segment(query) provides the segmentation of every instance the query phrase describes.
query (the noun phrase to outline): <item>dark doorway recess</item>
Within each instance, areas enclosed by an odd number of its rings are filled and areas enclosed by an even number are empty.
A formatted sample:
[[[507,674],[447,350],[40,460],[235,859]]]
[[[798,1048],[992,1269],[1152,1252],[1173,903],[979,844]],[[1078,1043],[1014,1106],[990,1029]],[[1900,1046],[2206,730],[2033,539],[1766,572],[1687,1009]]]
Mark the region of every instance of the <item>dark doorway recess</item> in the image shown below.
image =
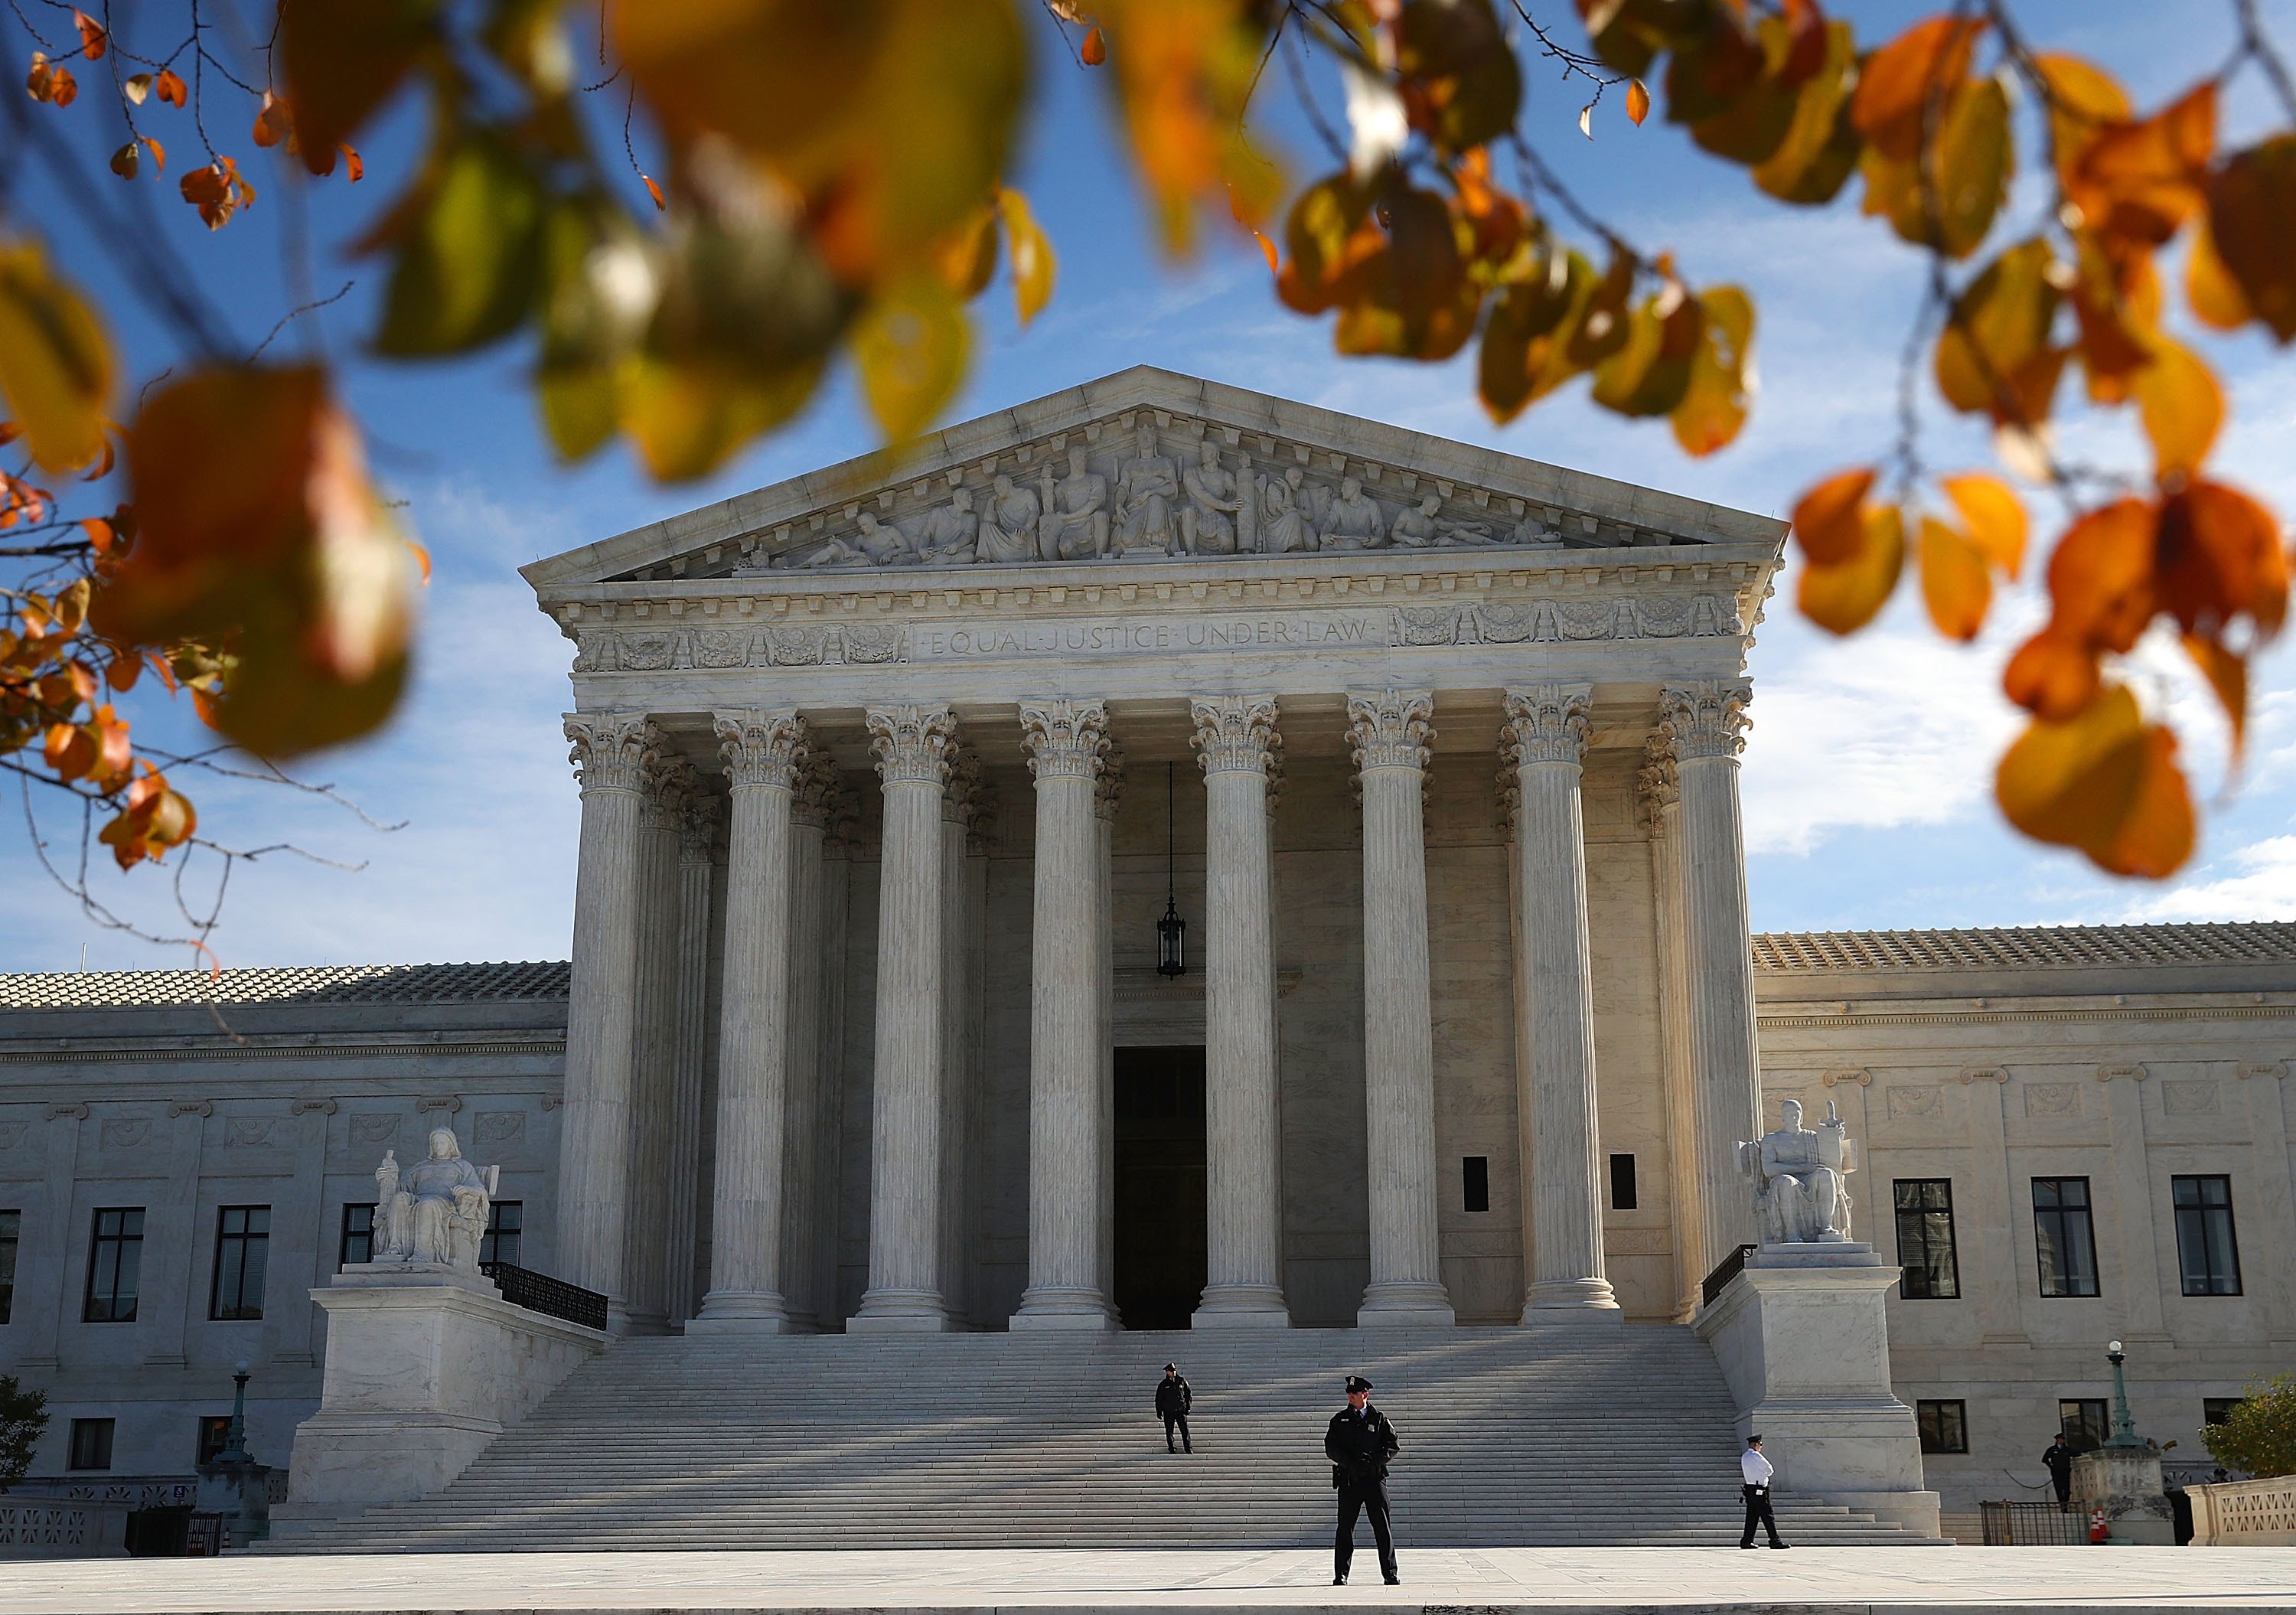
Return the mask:
[[[1205,1053],[1201,1046],[1117,1048],[1115,1052],[1114,1206],[1114,1299],[1126,1329],[1186,1329],[1207,1280]]]

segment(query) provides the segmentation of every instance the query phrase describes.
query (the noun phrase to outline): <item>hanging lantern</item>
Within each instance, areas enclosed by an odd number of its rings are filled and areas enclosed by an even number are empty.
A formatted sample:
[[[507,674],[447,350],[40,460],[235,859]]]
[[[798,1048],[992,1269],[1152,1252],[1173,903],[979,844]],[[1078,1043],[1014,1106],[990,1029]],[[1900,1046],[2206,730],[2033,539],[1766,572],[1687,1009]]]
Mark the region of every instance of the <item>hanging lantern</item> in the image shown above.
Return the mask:
[[[1186,974],[1185,923],[1177,907],[1176,823],[1174,814],[1174,765],[1168,760],[1168,908],[1157,923],[1159,974],[1166,978],[1177,978]]]

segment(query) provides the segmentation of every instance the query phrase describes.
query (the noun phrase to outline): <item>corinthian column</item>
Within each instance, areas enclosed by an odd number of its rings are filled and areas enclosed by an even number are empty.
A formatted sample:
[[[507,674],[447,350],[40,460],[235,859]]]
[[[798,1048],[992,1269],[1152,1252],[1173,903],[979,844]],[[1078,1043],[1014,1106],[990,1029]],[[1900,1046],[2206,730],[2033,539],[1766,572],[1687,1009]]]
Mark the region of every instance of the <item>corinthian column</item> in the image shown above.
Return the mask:
[[[1519,1050],[1519,1113],[1526,1119],[1522,1159],[1530,1165],[1523,1200],[1532,1206],[1533,1236],[1522,1321],[1584,1317],[1616,1322],[1621,1316],[1604,1274],[1596,1173],[1597,1114],[1580,783],[1592,689],[1582,685],[1542,685],[1505,693],[1503,742],[1515,759],[1521,945],[1515,960],[1529,1015],[1529,1057]]]
[[[1735,1142],[1759,1137],[1759,1080],[1738,773],[1751,685],[1740,679],[1666,686],[1661,692],[1660,733],[1676,770],[1678,792],[1680,907],[1686,1008],[1685,1045],[1697,1112],[1706,1272],[1755,1234],[1750,1197],[1734,1174]]]
[[[791,911],[783,1249],[786,1254],[781,1288],[793,1329],[819,1328],[824,1205],[822,1135],[834,1107],[825,1086],[824,988],[827,979],[828,898],[825,848],[827,828],[839,790],[836,767],[824,751],[810,750],[799,771],[791,803]]]
[[[1107,1329],[1114,1323],[1101,1278],[1102,1235],[1100,980],[1100,861],[1095,801],[1105,745],[1106,711],[1099,702],[1051,701],[1021,704],[1020,717],[1037,795],[1030,1062],[1029,1281],[1012,1329]]]
[[[1705,1205],[1700,1111],[1689,1053],[1685,938],[1684,934],[1679,791],[1675,765],[1661,736],[1651,737],[1637,781],[1640,818],[1650,837],[1660,1005],[1659,1027],[1668,1122],[1670,1197],[1674,1209],[1676,1322],[1688,1323],[1695,1313],[1706,1272]]]
[[[946,1331],[949,1321],[939,1285],[941,1016],[944,988],[941,806],[956,724],[948,707],[906,705],[867,710],[865,720],[882,782],[883,800],[873,1112],[869,1283],[858,1310],[846,1324],[849,1332]]]
[[[973,983],[978,975],[978,931],[968,932],[970,872],[966,843],[981,785],[981,764],[972,750],[952,748],[950,775],[941,805],[941,913],[944,970],[942,1026],[939,1151],[941,1165],[940,1223],[940,1290],[954,1326],[969,1328],[972,1255],[967,1213],[973,1186],[973,1150],[969,1122],[972,1101],[972,1043]]]
[[[1433,1069],[1426,884],[1422,796],[1433,709],[1431,693],[1390,691],[1349,696],[1349,741],[1361,776],[1364,853],[1365,1069],[1371,1275],[1358,1318],[1360,1324],[1455,1323],[1439,1273],[1433,1127]]]
[[[583,712],[564,719],[582,799],[561,1139],[558,1261],[568,1281],[609,1296],[610,1325],[621,1333],[628,1330],[623,1260],[628,1216],[630,1104],[634,1077],[640,885],[639,821],[644,774],[659,734],[642,714]]]
[[[676,1033],[672,1064],[668,1238],[670,1317],[673,1324],[692,1319],[698,1308],[696,1276],[698,1202],[710,1033],[707,1001],[713,930],[711,899],[720,808],[716,796],[698,789],[688,793],[678,820],[678,937],[675,1003]]]
[[[670,1314],[670,1248],[680,907],[678,865],[682,821],[699,788],[695,769],[680,756],[663,755],[649,769],[640,809],[637,988],[630,1111],[632,1174],[624,1261],[630,1332],[667,1333]]]
[[[1096,877],[1094,887],[1096,911],[1091,938],[1095,952],[1090,971],[1098,985],[1095,1040],[1100,1053],[1096,1079],[1100,1118],[1095,1137],[1095,1177],[1099,1196],[1098,1283],[1112,1305],[1115,1287],[1113,1143],[1115,1127],[1114,1063],[1113,917],[1112,914],[1114,827],[1126,781],[1126,756],[1120,742],[1111,736],[1104,748],[1095,792]]]
[[[790,961],[790,800],[805,753],[805,721],[793,712],[734,711],[717,714],[718,749],[732,789],[733,809],[726,851],[726,968],[718,1015],[718,1167],[710,1193],[709,1287],[694,1325],[703,1330],[740,1329],[776,1335],[789,1328],[789,1309],[782,1299],[783,1160],[788,1145]]]
[[[1208,1283],[1191,1324],[1199,1328],[1229,1325],[1289,1327],[1283,1287],[1280,1197],[1280,1109],[1272,925],[1273,894],[1268,812],[1270,764],[1277,741],[1278,702],[1272,697],[1220,696],[1192,702],[1193,734],[1207,791],[1206,1090]]]

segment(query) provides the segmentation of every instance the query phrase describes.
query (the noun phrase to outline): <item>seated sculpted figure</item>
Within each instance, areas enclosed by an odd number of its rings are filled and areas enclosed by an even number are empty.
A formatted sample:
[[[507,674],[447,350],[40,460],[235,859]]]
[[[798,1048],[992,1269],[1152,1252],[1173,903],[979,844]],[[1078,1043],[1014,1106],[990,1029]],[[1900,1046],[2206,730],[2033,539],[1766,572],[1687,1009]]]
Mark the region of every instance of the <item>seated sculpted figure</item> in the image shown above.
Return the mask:
[[[1083,447],[1070,447],[1068,452],[1069,475],[1055,481],[1048,467],[1041,479],[1040,554],[1045,561],[1097,559],[1107,553],[1110,520],[1108,480],[1090,469]]]
[[[1004,563],[1033,561],[1039,558],[1037,525],[1041,510],[1037,495],[1027,486],[1015,484],[1010,475],[1000,472],[993,480],[991,497],[980,522],[976,559],[980,563]]]
[[[1753,1179],[1758,1221],[1763,1244],[1847,1242],[1850,1239],[1851,1204],[1843,1179],[1855,1167],[1854,1150],[1846,1137],[1845,1126],[1830,1100],[1826,1117],[1814,1131],[1802,1127],[1803,1107],[1792,1099],[1782,1104],[1782,1127],[1737,1146],[1740,1173]]]
[[[1120,552],[1154,551],[1168,553],[1177,551],[1178,523],[1175,508],[1180,496],[1180,477],[1174,459],[1163,454],[1154,425],[1144,422],[1136,435],[1136,457],[1119,463],[1116,488],[1116,510],[1122,521],[1116,533]]]
[[[950,504],[934,508],[927,516],[920,535],[921,559],[924,564],[972,564],[976,561],[980,523],[979,515],[973,511],[972,492],[965,488],[955,489]]]
[[[1274,553],[1315,550],[1317,542],[1308,515],[1302,511],[1304,474],[1297,465],[1287,469],[1281,478],[1269,477],[1262,487],[1265,519],[1261,524],[1264,551]]]
[[[1332,504],[1321,527],[1320,547],[1324,550],[1359,550],[1381,547],[1385,541],[1385,518],[1378,504],[1364,494],[1360,481],[1352,476],[1342,479],[1339,497]]]
[[[462,1153],[455,1133],[443,1127],[430,1131],[427,1158],[402,1172],[390,1150],[376,1171],[379,1196],[374,1214],[373,1258],[376,1262],[435,1263],[476,1270],[480,1239],[486,1229],[499,1168],[491,1167],[484,1176]]]

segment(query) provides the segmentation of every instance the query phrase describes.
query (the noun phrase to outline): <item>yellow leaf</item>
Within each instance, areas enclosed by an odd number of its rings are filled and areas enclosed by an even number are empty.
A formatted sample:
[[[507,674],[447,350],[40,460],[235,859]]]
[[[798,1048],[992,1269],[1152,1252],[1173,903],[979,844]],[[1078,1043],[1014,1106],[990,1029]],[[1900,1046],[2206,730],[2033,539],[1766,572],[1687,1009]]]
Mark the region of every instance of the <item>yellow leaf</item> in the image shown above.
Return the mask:
[[[1962,533],[1933,517],[1923,516],[1920,524],[1919,562],[1923,599],[1933,622],[1945,636],[1964,642],[1974,639],[1981,628],[1990,603],[1991,585],[1985,554]]]
[[[2225,414],[2224,391],[2210,368],[2188,348],[2164,338],[2158,342],[2152,360],[2136,373],[2132,384],[2143,424],[2155,451],[2156,478],[2189,477],[2201,466],[2221,427]]]
[[[1704,317],[1685,394],[1670,416],[1673,431],[1685,451],[1694,455],[1709,455],[1729,444],[1742,427],[1752,402],[1752,339],[1755,309],[1745,293],[1735,286],[1707,289],[1697,299]]]
[[[1638,127],[1644,123],[1650,109],[1651,100],[1648,91],[1641,80],[1637,78],[1630,81],[1626,98],[1626,107],[1630,120]]]
[[[1835,474],[1808,491],[1798,503],[1792,516],[1792,533],[1807,557],[1817,565],[1835,565],[1852,560],[1865,548],[1864,501],[1876,477],[1871,467],[1860,467]]]
[[[2134,697],[2125,686],[2109,686],[2082,711],[2063,723],[2035,719],[2005,754],[1997,772],[1997,797],[2009,822],[2037,840],[2077,848],[2110,873],[2163,878],[2186,862],[2193,848],[2194,827],[2189,792],[2175,759],[2175,738],[2163,728],[2145,724]]]
[[[1048,302],[1053,291],[1056,264],[1053,245],[1037,222],[1023,194],[1011,188],[999,188],[997,202],[1009,242],[1015,295],[1019,316],[1023,325],[1029,324]]]
[[[2226,714],[2230,729],[2232,767],[2237,770],[2243,754],[2248,700],[2248,669],[2246,659],[2215,638],[2189,634],[2181,636],[2184,648],[2208,681]]]
[[[2252,318],[2254,313],[2240,284],[2216,250],[2205,212],[2195,220],[2190,234],[2185,269],[2186,298],[2196,318],[2219,331],[2235,331]]]
[[[1861,512],[1862,544],[1851,558],[1836,564],[1805,564],[1798,588],[1798,605],[1805,617],[1835,635],[1847,635],[1865,626],[1877,614],[1894,589],[1902,568],[1905,548],[1901,512],[1894,506],[1868,506]]]
[[[35,463],[52,473],[74,470],[96,459],[104,450],[104,410],[113,385],[113,362],[106,339],[92,311],[72,285],[52,274],[37,241],[0,242],[0,390],[14,420],[21,425]]]
[[[850,342],[872,412],[887,439],[898,442],[922,432],[950,401],[963,378],[969,349],[970,328],[961,306],[938,276],[912,276],[873,300],[856,323]]]
[[[2013,578],[2019,575],[2028,538],[2028,518],[2021,500],[2004,480],[1987,472],[1972,472],[1940,480],[1939,486],[1954,504],[1966,526],[1968,538],[1991,564],[1999,568]]]

